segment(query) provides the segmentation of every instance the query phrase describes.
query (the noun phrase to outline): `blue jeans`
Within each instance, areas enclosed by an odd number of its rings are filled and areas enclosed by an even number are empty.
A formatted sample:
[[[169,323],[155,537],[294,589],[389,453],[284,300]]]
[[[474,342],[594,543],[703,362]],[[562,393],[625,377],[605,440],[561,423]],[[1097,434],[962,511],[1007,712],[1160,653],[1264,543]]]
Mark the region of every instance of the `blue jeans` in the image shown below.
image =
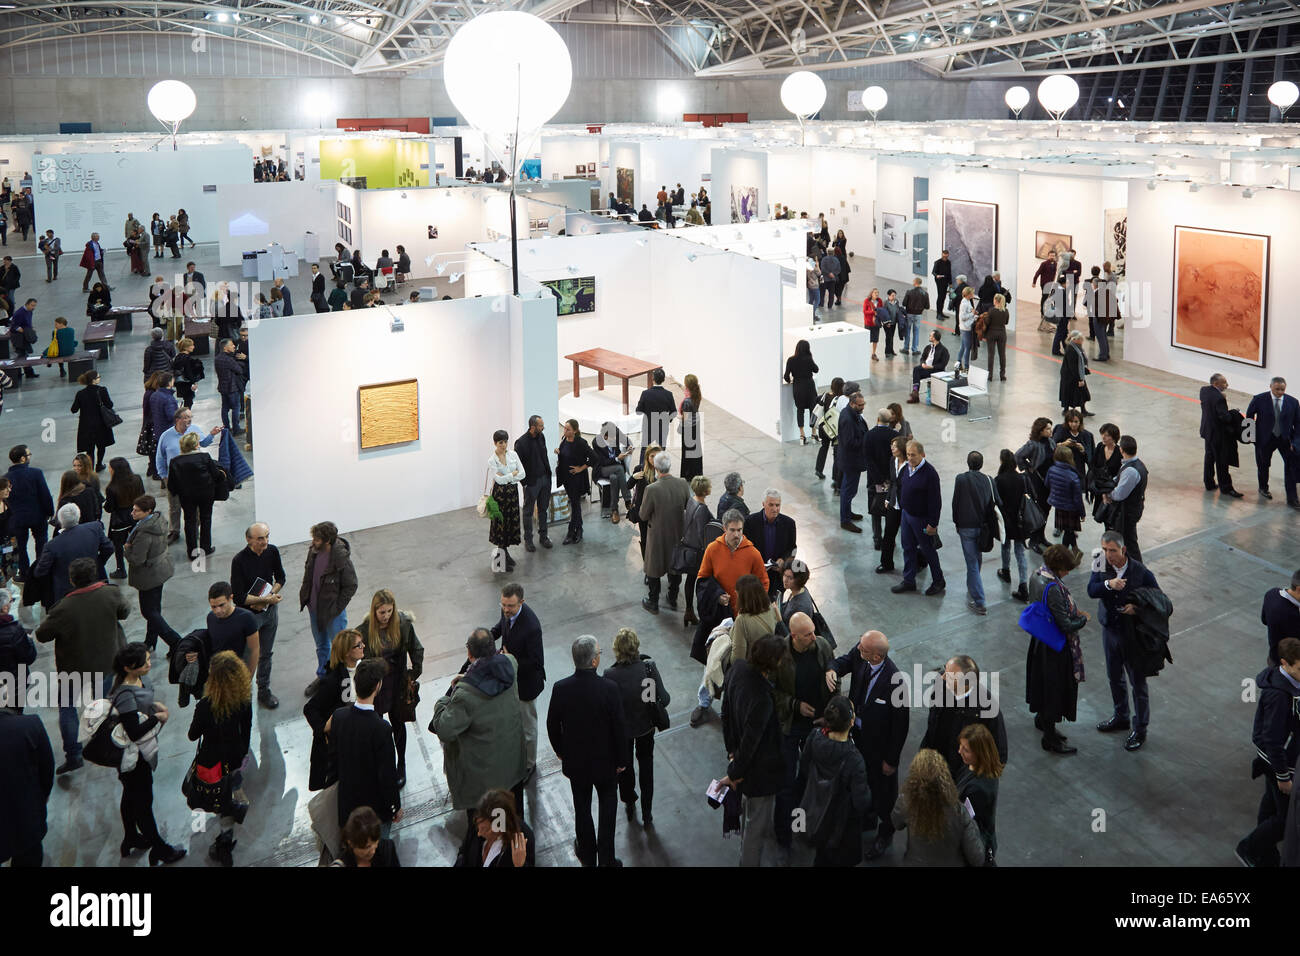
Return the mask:
[[[963,368],[968,366],[971,353],[973,349],[974,335],[973,331],[961,331],[961,345],[959,349],[957,360],[957,365]]]
[[[978,545],[980,528],[957,528],[961,541],[963,554],[966,566],[966,582],[970,599],[980,606],[985,605],[985,596],[981,578],[982,554]]]
[[[700,707],[709,708],[712,702],[712,697],[710,692],[706,683],[702,682],[697,692],[697,701]]]
[[[342,612],[323,629],[319,626],[316,615],[309,608],[309,617],[312,633],[315,643],[318,665],[316,673],[317,677],[322,677],[327,673],[332,638],[340,631],[347,628],[346,611]]]
[[[909,322],[908,333],[908,337],[905,341],[910,340],[910,350],[914,353],[918,353],[921,351],[919,346],[921,326],[921,315],[908,316]]]
[[[1003,541],[1001,545],[1001,566],[1004,571],[1010,571],[1010,559],[1013,546],[1017,563],[1019,584],[1023,586],[1027,584],[1027,567],[1026,552],[1024,541],[1020,539],[1009,539]]]
[[[222,393],[222,403],[221,418],[223,426],[233,432],[240,430],[240,413],[242,406],[242,393],[236,392]]]
[[[80,708],[69,702],[60,701],[58,721],[65,756],[70,762],[82,759],[82,745],[78,742],[80,714]],[[90,700],[103,698],[105,689],[105,675],[93,675],[91,685],[82,687],[80,703],[83,708]]]
[[[815,308],[821,306],[821,290],[819,286],[818,288],[811,288],[807,289],[807,299],[808,303],[814,305]]]
[[[1098,342],[1098,360],[1109,360],[1110,355],[1109,340],[1106,334],[1108,320],[1100,317],[1095,317],[1090,319],[1091,328],[1094,336]]]
[[[840,501],[840,514],[841,524],[851,521],[853,498],[857,495],[862,472],[852,468],[842,468],[842,475]]]

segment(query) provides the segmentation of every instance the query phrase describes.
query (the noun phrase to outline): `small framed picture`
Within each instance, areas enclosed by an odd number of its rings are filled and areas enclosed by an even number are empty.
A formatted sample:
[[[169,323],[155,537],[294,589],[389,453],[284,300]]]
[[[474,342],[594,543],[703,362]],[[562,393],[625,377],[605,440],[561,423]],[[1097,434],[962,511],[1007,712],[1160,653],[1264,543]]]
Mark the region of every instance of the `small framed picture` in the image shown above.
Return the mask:
[[[428,225],[427,230],[427,237],[430,239],[438,239],[438,230],[436,226],[432,225]]]

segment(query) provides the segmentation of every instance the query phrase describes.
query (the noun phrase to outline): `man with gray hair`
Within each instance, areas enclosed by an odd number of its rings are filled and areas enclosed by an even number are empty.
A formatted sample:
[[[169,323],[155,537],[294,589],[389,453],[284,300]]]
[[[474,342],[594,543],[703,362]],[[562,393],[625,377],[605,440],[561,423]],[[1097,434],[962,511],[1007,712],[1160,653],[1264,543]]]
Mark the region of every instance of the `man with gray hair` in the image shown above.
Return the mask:
[[[795,520],[781,512],[782,493],[776,488],[767,488],[764,493],[762,512],[751,514],[746,520],[743,527],[745,537],[757,547],[768,568],[769,594],[775,601],[783,589],[784,570],[795,555],[796,549],[797,529]]]
[[[51,579],[53,602],[57,603],[72,587],[69,581],[69,567],[76,558],[86,557],[96,560],[100,580],[106,580],[105,563],[113,554],[113,545],[106,535],[103,523],[95,519],[83,523],[79,505],[68,503],[59,508],[56,515],[59,531],[42,551],[40,557],[32,569],[33,576],[39,578],[47,576]]]
[[[669,588],[666,604],[673,610],[677,610],[682,573],[673,567],[673,552],[681,540],[685,526],[685,506],[691,498],[690,485],[685,479],[671,475],[672,457],[666,452],[659,452],[652,463],[657,477],[645,490],[640,508],[640,515],[646,526],[644,560],[644,572],[649,595],[642,599],[642,607],[652,614],[658,614],[662,575],[668,574]]]
[[[743,499],[744,489],[744,482],[740,473],[732,471],[726,474],[723,479],[724,493],[718,500],[716,515],[719,521],[727,511],[735,509],[741,512],[743,516],[748,516],[750,511]]]
[[[561,761],[563,774],[569,779],[573,798],[576,829],[575,853],[582,866],[623,866],[614,854],[617,801],[617,777],[626,768],[619,766],[626,743],[626,724],[620,688],[614,681],[598,674],[601,653],[599,643],[593,635],[582,635],[571,644],[576,673],[554,684],[547,716],[547,736],[556,755]],[[599,833],[593,824],[591,806],[593,789],[598,799]]]
[[[1253,419],[1255,426],[1255,453],[1257,468],[1259,494],[1270,500],[1272,496],[1268,488],[1270,464],[1274,451],[1280,451],[1284,466],[1284,482],[1287,500],[1290,507],[1300,509],[1300,498],[1297,494],[1297,483],[1300,479],[1300,456],[1295,447],[1300,438],[1300,404],[1295,397],[1286,394],[1287,381],[1279,376],[1271,379],[1269,390],[1253,397],[1245,413],[1246,418]]]
[[[278,627],[278,607],[287,578],[278,549],[269,543],[270,526],[263,522],[255,522],[246,529],[246,547],[232,558],[229,580],[236,606],[246,609],[257,618],[260,650],[257,671],[258,699],[261,706],[271,709],[278,707],[278,699],[272,692],[270,686],[271,664],[275,637]]]

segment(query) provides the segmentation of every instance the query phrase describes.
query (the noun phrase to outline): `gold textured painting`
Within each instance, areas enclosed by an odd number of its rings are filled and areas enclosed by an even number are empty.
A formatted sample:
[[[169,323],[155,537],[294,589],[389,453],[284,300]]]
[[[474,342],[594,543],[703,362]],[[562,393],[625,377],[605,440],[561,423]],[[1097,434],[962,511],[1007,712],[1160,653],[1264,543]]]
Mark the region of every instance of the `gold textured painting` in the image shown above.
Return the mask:
[[[417,379],[399,381],[359,387],[360,444],[363,450],[415,441],[419,438],[418,389]]]
[[[1265,365],[1265,348],[1270,236],[1182,226],[1175,226],[1174,247],[1174,279],[1171,340],[1173,345],[1257,366]]]

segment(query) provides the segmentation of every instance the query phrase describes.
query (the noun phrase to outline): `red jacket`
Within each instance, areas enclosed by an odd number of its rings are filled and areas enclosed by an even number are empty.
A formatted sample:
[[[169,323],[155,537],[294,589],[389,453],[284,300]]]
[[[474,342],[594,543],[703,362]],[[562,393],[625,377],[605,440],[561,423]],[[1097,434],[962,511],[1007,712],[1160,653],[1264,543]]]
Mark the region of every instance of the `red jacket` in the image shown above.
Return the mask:
[[[85,246],[80,263],[80,268],[90,269],[94,269],[96,264],[92,242],[88,241]],[[102,243],[100,243],[101,261],[104,254],[104,249]]]
[[[875,307],[869,297],[863,301],[864,327],[869,329],[875,327]]]

